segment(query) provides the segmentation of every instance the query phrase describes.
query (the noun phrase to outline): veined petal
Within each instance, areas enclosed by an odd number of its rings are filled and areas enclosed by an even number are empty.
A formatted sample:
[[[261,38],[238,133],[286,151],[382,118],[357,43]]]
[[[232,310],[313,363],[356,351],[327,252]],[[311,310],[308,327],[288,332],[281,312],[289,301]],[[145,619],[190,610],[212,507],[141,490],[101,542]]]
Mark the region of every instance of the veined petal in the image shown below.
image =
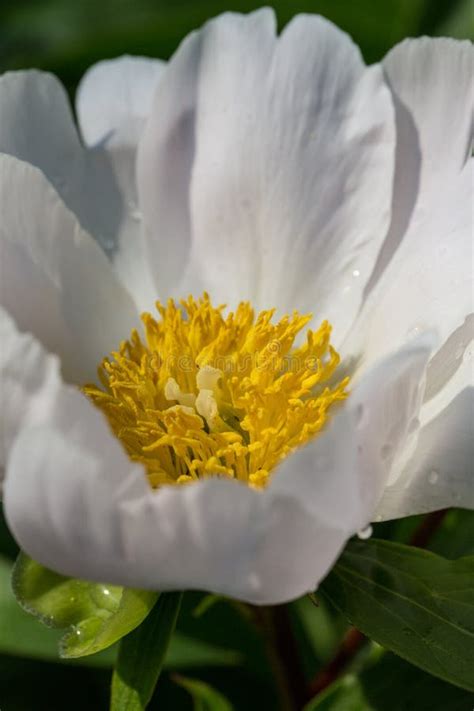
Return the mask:
[[[272,303],[283,309],[317,310],[329,318],[336,328],[336,342],[344,333],[359,306],[363,287],[370,274],[390,219],[394,142],[393,106],[379,67],[366,68],[356,47],[346,35],[322,18],[301,15],[291,22],[278,39],[275,34],[275,18],[269,9],[246,16],[225,14],[188,38],[171,61],[159,85],[138,158],[139,188],[150,252],[157,267],[156,283],[161,276],[160,264],[166,265],[166,288],[173,289],[179,282],[191,248],[191,261],[181,284],[197,283],[209,290],[215,299],[231,304],[248,297],[259,307]]]
[[[36,168],[10,156],[0,154],[0,241],[1,259],[0,304],[12,315],[21,331],[31,332],[47,350],[60,355],[64,375],[70,381],[80,383],[95,377],[97,364],[139,321],[132,299],[120,283],[104,253],[92,238],[82,230],[73,214],[68,210],[43,174]]]
[[[153,300],[155,293],[148,280],[148,269],[141,255],[140,219],[138,215],[134,171],[135,152],[120,150],[114,156],[102,146],[89,150],[84,149],[79,140],[66,94],[59,81],[52,75],[37,71],[8,72],[0,77],[0,151],[20,159],[40,169],[68,207],[74,212],[82,227],[94,237],[111,258],[127,286],[131,286],[138,301]],[[125,260],[122,256],[122,251],[127,251]]]
[[[4,468],[12,445],[17,434],[22,427],[38,425],[42,419],[47,418],[49,410],[49,404],[60,382],[60,365],[58,357],[47,353],[38,341],[30,334],[20,334],[13,320],[4,309],[0,307],[0,341],[2,345],[0,352],[0,383],[3,403],[0,438],[0,475]]]
[[[376,287],[367,300],[343,348],[343,352],[361,356],[360,369],[367,367],[389,351],[425,330],[435,329],[440,337],[440,344],[445,343],[454,331],[460,327],[467,315],[473,311],[472,276],[472,219],[471,210],[473,186],[472,174],[474,162],[470,160],[459,175],[453,176],[445,186],[444,195],[427,210],[419,211],[404,237],[403,243],[394,256]],[[457,364],[447,362],[451,367]]]
[[[472,459],[472,367],[469,363],[473,333],[471,314],[474,308],[472,286],[472,161],[468,157],[471,134],[472,106],[472,45],[452,40],[422,38],[404,42],[389,53],[383,65],[394,96],[397,115],[397,152],[392,224],[367,291],[367,301],[343,350],[361,355],[361,371],[390,349],[427,328],[435,328],[440,336],[441,346],[430,362],[425,400],[420,413],[418,431],[409,448],[401,455],[378,513],[383,519],[423,512],[452,505],[473,506]]]
[[[473,472],[474,450],[474,395],[471,339],[470,354],[436,398],[421,409],[420,418],[420,430],[416,444],[405,456],[405,461],[399,466],[394,482],[386,488],[384,495],[377,509],[376,520],[384,520],[432,511],[453,506],[474,509],[474,479]]]
[[[377,511],[378,519],[387,519],[432,511],[451,506],[458,506],[474,509],[474,481],[472,465],[474,458],[474,372],[472,364],[472,357],[474,342],[474,314],[470,314],[465,321],[449,338],[431,359],[427,373],[427,382],[423,405],[420,411],[416,441],[402,454]]]
[[[0,77],[0,151],[32,164],[42,171],[67,205],[77,216],[83,227],[90,232],[105,248],[112,243],[122,209],[121,198],[109,164],[104,156],[87,153],[80,144],[65,90],[57,79],[52,75],[34,70],[7,73]],[[100,192],[100,201],[96,198]],[[22,121],[17,120],[22,115]]]
[[[76,97],[76,104],[79,126],[85,143],[90,147],[105,144],[108,148],[121,146],[135,149],[150,111],[155,90],[166,63],[160,60],[134,56],[123,56],[115,59],[102,61],[90,67],[80,82]]]
[[[145,251],[141,215],[138,204],[136,181],[136,149],[148,116],[157,84],[166,65],[160,60],[131,56],[123,56],[116,59],[102,61],[92,66],[81,79],[76,97],[76,107],[79,125],[85,143],[96,152],[104,153],[110,161],[118,187],[124,199],[122,216],[116,236],[116,245],[110,253],[114,266],[133,295],[139,309],[147,311],[158,296],[152,281],[150,268]]]
[[[372,372],[354,395],[353,409],[341,409],[328,431],[307,448],[288,458],[266,491],[253,490],[236,481],[213,478],[182,487],[164,487],[156,492],[149,488],[142,469],[130,462],[99,412],[77,391],[64,385],[56,394],[47,422],[23,429],[15,442],[7,470],[4,491],[6,519],[17,540],[32,557],[64,574],[151,589],[204,589],[260,604],[286,601],[313,589],[326,573],[349,536],[368,521],[391,461],[384,448],[388,442],[395,447],[406,434],[407,423],[418,403],[418,387],[429,352],[428,344],[411,345]]]
[[[409,113],[417,130],[421,159],[420,192],[443,190],[447,175],[456,175],[461,171],[471,152],[472,132],[472,111],[474,99],[472,93],[472,78],[474,51],[471,42],[444,38],[423,38],[405,40],[390,51],[383,61],[384,71],[391,89],[397,100]],[[409,150],[408,135],[402,145],[405,150]]]
[[[439,201],[444,202],[446,188],[452,180],[457,181],[470,154],[474,95],[472,83],[474,54],[471,42],[440,38],[423,38],[405,40],[390,51],[383,62],[385,76],[393,95],[396,115],[397,139],[394,188],[391,225],[366,291],[371,292],[400,245],[404,247],[415,239],[419,221],[423,225]]]

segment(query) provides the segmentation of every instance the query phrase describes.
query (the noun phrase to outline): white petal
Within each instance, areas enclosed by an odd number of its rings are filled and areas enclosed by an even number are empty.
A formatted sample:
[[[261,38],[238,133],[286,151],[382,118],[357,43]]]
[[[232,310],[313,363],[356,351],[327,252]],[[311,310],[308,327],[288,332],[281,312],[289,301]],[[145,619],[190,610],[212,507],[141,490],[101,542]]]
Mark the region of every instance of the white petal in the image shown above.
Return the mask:
[[[35,559],[65,574],[152,589],[204,589],[256,603],[278,603],[312,590],[325,574],[349,536],[367,522],[390,466],[384,445],[397,446],[407,431],[407,425],[418,402],[417,389],[430,349],[423,342],[406,348],[373,371],[352,396],[352,407],[340,411],[329,428],[316,442],[287,460],[265,492],[255,491],[233,480],[212,479],[183,487],[166,487],[157,492],[150,489],[139,466],[130,463],[101,416],[79,392],[64,386],[56,395],[48,423],[23,430],[13,446],[5,482],[5,510],[8,523],[19,544]]]
[[[474,52],[471,42],[440,38],[425,38],[406,40],[390,51],[383,61],[384,70],[391,88],[396,97],[397,103],[406,109],[417,131],[421,161],[420,190],[428,192],[443,189],[447,174],[459,174],[471,152],[473,93],[472,79]],[[401,139],[407,151],[410,138],[408,134]]]
[[[225,14],[186,40],[171,61],[159,85],[138,160],[139,191],[158,279],[164,278],[169,289],[175,289],[192,247],[191,264],[183,279],[181,289],[198,282],[217,300],[233,303],[249,296],[257,306],[275,305],[285,309],[314,310],[335,322],[336,333],[342,335],[359,306],[362,289],[370,274],[389,221],[393,166],[394,130],[392,104],[379,67],[366,68],[356,47],[346,35],[319,17],[301,16],[290,23],[280,38],[276,38],[273,12],[265,10],[246,16]]]
[[[460,175],[453,176],[445,188],[444,195],[426,211],[418,212],[403,241],[365,305],[343,349],[343,353],[355,353],[361,357],[360,368],[367,367],[385,354],[424,330],[436,329],[442,344],[463,322],[467,315],[473,311],[472,271],[472,170],[474,163],[470,160]]]
[[[89,68],[79,84],[76,100],[76,105],[79,125],[85,143],[91,147],[104,142],[106,145],[136,147],[145,123],[150,111],[153,97],[158,81],[166,64],[159,60],[133,56],[123,56],[116,59],[102,61]]]
[[[412,433],[412,423],[419,414],[424,391],[426,365],[435,343],[433,334],[424,334],[417,339],[386,358],[369,370],[354,388],[325,433],[305,448],[286,460],[275,477],[270,487],[292,494],[300,499],[302,504],[315,507],[318,517],[334,521],[338,520],[351,534],[369,523],[380,500],[398,457]],[[330,451],[347,446],[351,456],[355,456],[355,461],[346,463],[345,471],[332,472],[332,477],[318,482],[310,466],[312,452],[317,450],[322,440],[332,436]],[[299,459],[302,463],[301,467],[295,466],[293,462]]]
[[[19,430],[23,427],[38,425],[48,414],[50,397],[56,390],[60,382],[58,358],[46,352],[38,341],[30,334],[20,334],[10,316],[0,306],[0,386],[3,402],[0,437],[0,474],[6,463],[8,453]]]
[[[378,513],[380,518],[392,518],[457,505],[473,506],[472,447],[472,366],[469,362],[469,344],[473,336],[471,313],[474,309],[472,286],[472,162],[469,158],[473,98],[472,85],[472,47],[469,42],[424,38],[402,43],[387,56],[384,66],[394,96],[397,116],[397,149],[393,217],[391,228],[369,286],[370,294],[345,350],[362,353],[362,369],[400,343],[426,328],[435,328],[441,337],[441,347],[430,362],[425,400],[419,416],[420,428],[399,461]]]
[[[1,260],[0,303],[14,318],[20,330],[30,332],[50,351],[60,355],[65,377],[74,382],[80,383],[95,377],[96,368],[102,358],[118,345],[139,322],[133,302],[116,277],[106,256],[90,236],[82,230],[74,216],[64,205],[45,177],[38,169],[7,155],[0,155],[0,238]]]
[[[204,589],[255,602],[278,602],[311,589],[337,555],[346,537],[345,527],[324,519],[320,521],[294,497],[257,492],[235,481],[213,479],[186,487],[167,487],[158,492],[150,490],[139,467],[131,463],[109,431],[101,415],[77,392],[63,390],[56,400],[54,413],[48,426],[23,431],[16,441],[11,455],[4,486],[4,508],[8,524],[18,542],[33,558],[64,574],[152,589]],[[345,448],[331,448],[327,453],[323,443],[326,465],[335,463],[334,472],[339,471],[338,463]]]
[[[83,227],[92,233],[105,247],[113,242],[117,222],[122,209],[120,193],[115,185],[110,167],[104,157],[94,156],[84,151],[79,140],[66,94],[62,86],[54,76],[37,71],[8,72],[0,78],[0,151],[12,155],[41,169],[67,205],[78,217]],[[97,199],[99,192],[102,199]]]
[[[394,190],[391,226],[366,292],[372,290],[399,246],[416,237],[419,222],[423,223],[433,210],[433,206],[444,199],[445,190],[452,180],[457,180],[469,155],[472,138],[472,117],[474,97],[472,82],[474,53],[471,42],[440,38],[424,38],[405,40],[389,52],[383,63],[385,75],[393,94],[396,113],[397,137]]]
[[[424,404],[419,414],[420,430],[415,446],[408,450],[400,464],[392,485],[387,488],[377,512],[378,520],[388,519],[432,511],[452,506],[474,509],[474,372],[472,361],[474,342],[473,317],[471,316],[452,340],[439,351],[432,360],[428,372],[427,390]],[[439,358],[456,360],[456,367],[448,368],[446,363],[439,363]],[[445,382],[438,381],[436,375],[449,371],[449,380]]]
[[[42,171],[66,204],[76,215],[82,227],[94,237],[113,260],[119,272],[142,306],[144,301],[148,308],[156,294],[149,280],[148,268],[143,258],[140,232],[141,222],[137,211],[134,169],[135,153],[117,148],[117,155],[112,155],[102,148],[86,151],[79,140],[66,94],[62,86],[54,76],[36,71],[9,72],[0,77],[0,151],[30,163]],[[126,258],[121,254],[126,251]]]

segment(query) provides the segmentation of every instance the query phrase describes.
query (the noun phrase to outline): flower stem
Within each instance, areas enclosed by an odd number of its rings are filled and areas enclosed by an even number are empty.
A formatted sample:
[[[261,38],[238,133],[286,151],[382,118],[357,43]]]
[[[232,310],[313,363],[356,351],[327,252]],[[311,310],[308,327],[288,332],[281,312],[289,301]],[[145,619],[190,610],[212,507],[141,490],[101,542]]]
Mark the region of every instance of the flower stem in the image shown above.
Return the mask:
[[[425,548],[428,544],[434,534],[442,524],[447,513],[448,513],[449,509],[443,509],[431,513],[424,517],[424,518],[411,537],[409,544],[414,547]]]
[[[299,662],[299,655],[292,629],[287,606],[280,605],[263,608],[257,607],[253,608],[254,618],[263,635],[266,644],[267,654],[277,686],[281,711],[298,711],[304,705],[305,697],[305,680]]]

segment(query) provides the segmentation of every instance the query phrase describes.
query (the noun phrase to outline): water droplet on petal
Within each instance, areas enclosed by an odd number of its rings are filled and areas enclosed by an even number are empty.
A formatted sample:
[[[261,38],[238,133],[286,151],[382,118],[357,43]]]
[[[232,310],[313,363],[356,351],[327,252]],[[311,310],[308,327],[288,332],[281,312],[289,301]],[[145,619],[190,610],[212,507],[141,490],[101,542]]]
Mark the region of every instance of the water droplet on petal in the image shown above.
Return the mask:
[[[420,331],[421,330],[419,326],[414,326],[407,331],[406,336],[406,340],[411,340],[415,338],[419,335]]]
[[[433,485],[436,484],[439,478],[439,473],[436,469],[432,469],[429,474],[428,479],[429,483]]]
[[[255,573],[251,573],[248,578],[248,582],[251,589],[254,591],[258,590],[260,587],[260,583],[259,576]]]
[[[358,538],[362,540],[366,540],[370,538],[373,532],[373,529],[370,523],[367,527],[361,530],[357,533]]]
[[[358,277],[360,276],[360,270],[356,269],[354,269],[352,273],[353,277],[357,278]]]
[[[129,212],[131,219],[138,222],[142,220],[142,212],[138,209]]]

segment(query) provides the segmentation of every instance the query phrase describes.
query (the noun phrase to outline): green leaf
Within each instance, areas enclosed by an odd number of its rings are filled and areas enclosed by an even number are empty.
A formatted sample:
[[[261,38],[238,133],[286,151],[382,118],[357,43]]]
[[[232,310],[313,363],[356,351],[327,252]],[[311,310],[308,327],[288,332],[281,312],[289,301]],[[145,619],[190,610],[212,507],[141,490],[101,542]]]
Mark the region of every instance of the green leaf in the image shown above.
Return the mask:
[[[382,655],[379,661],[357,676],[350,674],[337,681],[305,707],[304,711],[405,711],[405,709],[416,709],[416,711],[465,711],[472,706],[472,693],[451,685],[424,672],[392,654],[387,653]]]
[[[23,610],[15,598],[11,589],[11,577],[12,565],[7,559],[0,557],[0,654],[40,659],[53,662],[64,661],[58,657],[58,647],[61,634],[60,630],[49,628],[39,623],[37,619]],[[208,666],[221,667],[234,667],[243,664],[243,656],[239,651],[221,647],[184,634],[176,633],[171,640],[164,666],[171,669],[182,669]],[[112,667],[115,661],[117,649],[113,646],[97,654],[69,660],[86,666]]]
[[[194,711],[233,711],[233,707],[227,699],[209,685],[199,680],[191,679],[178,676],[172,677],[176,682],[190,693],[194,702]]]
[[[454,561],[447,560],[430,552],[399,544],[372,539],[368,541],[351,541],[330,574],[321,585],[321,591],[355,626],[378,643],[432,674],[463,688],[474,690],[474,593],[474,557],[467,557]]]
[[[73,658],[94,654],[110,646],[141,623],[157,599],[157,593],[146,591],[133,590],[116,586],[94,583],[66,577],[49,570],[21,552],[13,569],[12,584],[16,598],[24,610],[37,617],[48,626],[66,630],[59,643],[59,653],[64,658]]]
[[[143,711],[150,700],[161,671],[168,646],[175,627],[182,599],[182,593],[162,593],[159,597],[156,605],[142,624],[121,641],[117,663],[112,679],[111,711]]]

